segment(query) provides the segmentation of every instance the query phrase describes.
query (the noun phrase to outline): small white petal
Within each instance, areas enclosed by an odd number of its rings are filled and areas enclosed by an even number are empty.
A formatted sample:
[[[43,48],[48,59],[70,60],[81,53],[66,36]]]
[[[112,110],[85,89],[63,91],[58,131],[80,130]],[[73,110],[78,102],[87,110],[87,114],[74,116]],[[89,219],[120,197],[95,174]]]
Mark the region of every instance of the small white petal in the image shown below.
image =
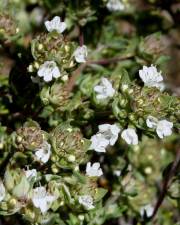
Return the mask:
[[[119,177],[121,174],[121,170],[117,170],[113,171],[113,174]]]
[[[80,204],[84,206],[87,210],[90,210],[94,208],[93,202],[93,198],[89,195],[82,195],[84,196],[79,196],[78,200]]]
[[[2,181],[0,179],[0,203],[5,197],[6,193],[4,185]]]
[[[38,75],[39,77],[43,77],[46,71],[45,67],[43,67],[44,63],[42,66],[41,65],[38,71]]]
[[[152,116],[148,116],[146,120],[146,123],[149,128],[156,128],[158,121],[158,119]]]
[[[98,126],[99,130],[99,134],[100,132],[104,137],[106,139],[109,141],[109,145],[113,146],[115,143],[117,141],[120,130],[120,129],[116,124],[112,125],[108,124],[103,124]]]
[[[140,215],[143,217],[144,214],[146,213],[147,216],[150,217],[152,216],[154,208],[150,205],[145,205],[147,206],[141,207],[140,211]]]
[[[60,17],[56,16],[50,21],[46,21],[45,23],[46,29],[50,32],[54,31],[54,30],[58,32],[58,33],[62,33],[66,28],[67,27],[65,22],[61,22],[61,21]]]
[[[103,77],[102,79],[101,77],[101,81],[100,85],[96,85],[94,88],[94,91],[97,93],[96,98],[99,99],[104,99],[109,98],[114,96],[115,92],[115,91],[112,86],[112,85],[109,81],[109,80]]]
[[[85,63],[86,62],[87,54],[87,48],[84,44],[83,46],[79,46],[75,51],[73,54],[75,58],[76,62],[81,63]]]
[[[59,78],[61,75],[60,71],[59,70],[59,69],[54,61],[47,61],[45,62],[40,66],[38,71],[37,73],[39,77],[43,77],[43,78],[45,82],[49,82],[54,78]]]
[[[48,142],[44,141],[42,147],[40,149],[36,149],[35,156],[36,160],[41,161],[39,162],[45,163],[49,160],[51,153],[51,146]]]
[[[158,88],[161,92],[165,90],[166,86],[165,83],[161,82],[158,83],[154,85],[154,86]]]
[[[128,144],[137,145],[138,143],[138,137],[135,131],[135,129],[131,128],[127,128],[129,129],[124,130],[121,135],[121,136]]]
[[[45,74],[43,79],[44,79],[45,82],[50,82],[52,79],[52,74]]]
[[[103,173],[101,168],[100,167],[100,163],[97,162],[92,164],[92,165],[91,167],[91,162],[88,162],[86,166],[86,175],[90,176],[91,177],[96,177],[97,176],[98,177],[102,175]]]
[[[40,209],[42,213],[43,213],[47,212],[49,208],[50,208],[53,201],[56,200],[56,197],[52,195],[48,194],[45,187],[38,187],[34,189],[33,190],[32,201],[35,207]]]
[[[52,71],[52,76],[55,78],[59,78],[61,75],[59,70],[58,67],[54,67]]]
[[[121,0],[109,0],[107,4],[106,3],[107,8],[111,11],[121,11],[125,9],[125,5],[123,4]]]
[[[145,66],[144,65],[142,70],[139,70],[139,75],[142,80],[143,81],[145,86],[152,87],[156,87],[160,89],[161,90],[165,89],[164,88],[164,84],[162,83],[163,79],[163,75],[162,77],[161,72],[158,72],[156,67],[152,65],[149,67]]]
[[[92,149],[96,151],[97,152],[103,152],[107,151],[104,149],[109,145],[109,141],[107,139],[106,140],[102,134],[98,133],[98,134],[92,136],[91,139],[91,145],[89,149]]]
[[[158,122],[156,130],[157,134],[161,139],[166,136],[170,136],[172,133],[173,123],[166,120],[162,120]]]

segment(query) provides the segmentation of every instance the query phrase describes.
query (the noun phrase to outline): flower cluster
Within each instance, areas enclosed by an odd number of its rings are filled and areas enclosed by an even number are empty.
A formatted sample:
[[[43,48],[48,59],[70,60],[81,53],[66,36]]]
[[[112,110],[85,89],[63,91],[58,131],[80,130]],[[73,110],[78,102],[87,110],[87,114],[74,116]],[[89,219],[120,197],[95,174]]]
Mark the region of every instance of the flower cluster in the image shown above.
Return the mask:
[[[38,77],[42,77],[45,82],[49,82],[55,79],[61,78],[63,81],[65,78],[66,74],[62,68],[63,67],[72,67],[74,66],[73,57],[77,63],[85,63],[87,59],[87,48],[85,45],[77,47],[75,50],[73,46],[68,45],[68,43],[64,40],[63,39],[62,33],[66,30],[67,26],[65,22],[61,22],[61,21],[60,17],[56,16],[50,21],[45,21],[45,26],[48,32],[49,32],[49,36],[47,36],[47,43],[42,43],[46,40],[44,40],[40,38],[38,41],[37,50],[35,49],[34,55],[37,62],[34,62],[34,64],[29,66],[29,72],[33,72],[35,70],[32,68],[38,69],[37,73]],[[52,46],[49,50],[53,53],[48,52],[46,53],[46,46],[44,46],[49,44],[48,49],[51,44],[50,41],[51,37],[59,46],[60,47],[54,46],[54,50],[52,51]],[[37,59],[41,53],[46,61],[42,62],[41,58],[38,63]],[[32,76],[32,80],[36,82],[37,78]],[[60,62],[59,59],[61,53],[62,55],[62,59]],[[67,56],[63,55],[64,51]],[[35,44],[35,42],[33,42],[33,47]],[[70,61],[68,65],[67,64],[68,61]],[[45,52],[44,54],[43,55],[43,50]],[[71,51],[73,51],[72,54],[71,53],[70,55]],[[53,46],[55,44],[53,43],[52,43]],[[56,58],[56,60],[52,59]]]

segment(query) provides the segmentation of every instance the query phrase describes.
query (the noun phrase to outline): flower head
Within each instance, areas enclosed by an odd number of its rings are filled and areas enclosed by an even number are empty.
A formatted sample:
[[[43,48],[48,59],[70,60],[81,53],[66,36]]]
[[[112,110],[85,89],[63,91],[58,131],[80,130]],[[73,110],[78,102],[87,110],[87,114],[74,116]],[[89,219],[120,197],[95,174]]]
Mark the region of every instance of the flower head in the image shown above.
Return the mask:
[[[156,67],[152,65],[149,67],[145,66],[144,65],[142,70],[139,70],[139,75],[143,82],[144,82],[145,86],[152,87],[156,87],[160,89],[161,90],[165,89],[164,88],[164,84],[162,83],[163,79],[162,74],[161,76],[161,72],[158,72]]]
[[[82,63],[86,62],[87,54],[87,48],[84,44],[83,46],[80,46],[75,50],[73,55],[74,55],[76,62],[81,63]]]
[[[125,5],[120,1],[122,0],[109,0],[107,4],[106,3],[107,8],[111,11],[121,11],[125,9]]]
[[[103,173],[101,168],[100,167],[100,163],[97,162],[92,164],[92,165],[91,167],[91,162],[88,162],[86,166],[86,174],[91,177],[96,177],[97,176],[98,177],[102,175]]]
[[[120,129],[116,124],[112,125],[108,124],[103,124],[98,126],[99,130],[99,134],[100,132],[104,137],[106,139],[109,141],[109,145],[113,146],[117,140],[118,139],[118,135],[120,131]]]
[[[4,185],[2,181],[0,179],[0,203],[5,197],[6,193]]]
[[[36,149],[35,156],[35,158],[39,161],[43,163],[45,163],[49,160],[51,153],[51,146],[48,142],[44,141],[41,148],[40,149]]]
[[[166,120],[162,120],[158,122],[156,129],[157,134],[161,139],[166,136],[168,136],[172,134],[173,123]]]
[[[105,136],[100,133],[96,133],[98,134],[92,136],[91,139],[91,145],[89,149],[92,149],[96,151],[97,152],[105,152],[105,148],[109,145],[109,141],[104,137]]]
[[[91,196],[89,195],[82,195],[84,196],[79,196],[78,200],[80,204],[84,206],[87,210],[90,210],[94,208],[93,204],[93,200]]]
[[[61,21],[60,17],[56,16],[50,21],[46,21],[45,23],[46,29],[50,32],[52,32],[54,30],[58,32],[58,33],[62,33],[66,28],[66,24],[65,22],[61,22]]]
[[[59,69],[54,61],[47,61],[41,65],[38,71],[38,75],[39,77],[43,77],[44,81],[47,82],[52,81],[53,78],[59,78],[61,75]]]
[[[94,87],[94,91],[98,94],[96,95],[97,99],[105,99],[111,97],[113,97],[114,93],[115,95],[115,91],[112,86],[112,85],[109,81],[109,80],[103,77],[102,79],[101,77],[101,81],[100,85],[98,85]]]
[[[158,119],[152,116],[148,116],[146,120],[146,123],[149,128],[156,128],[158,121]]]
[[[138,137],[135,131],[135,129],[131,128],[130,128],[123,130],[123,131],[121,135],[122,138],[129,144],[137,145],[138,143]]]
[[[32,201],[33,203],[36,208],[40,208],[41,212],[44,213],[48,211],[48,210],[51,206],[52,202],[56,200],[56,197],[52,195],[51,195],[47,192],[45,187],[38,187],[34,189],[33,188]]]

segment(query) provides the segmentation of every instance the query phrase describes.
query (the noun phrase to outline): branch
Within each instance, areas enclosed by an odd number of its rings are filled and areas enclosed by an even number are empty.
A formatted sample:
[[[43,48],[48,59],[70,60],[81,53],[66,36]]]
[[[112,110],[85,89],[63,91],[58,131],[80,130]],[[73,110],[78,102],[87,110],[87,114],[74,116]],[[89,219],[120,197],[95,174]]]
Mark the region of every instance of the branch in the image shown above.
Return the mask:
[[[161,192],[159,198],[156,203],[152,216],[150,219],[153,219],[156,215],[164,199],[168,189],[172,181],[174,175],[180,163],[180,147],[177,151],[175,159],[173,163],[169,172],[165,178],[162,185]]]
[[[83,32],[81,27],[79,27],[79,42],[80,46],[83,46],[84,44],[84,37]]]
[[[72,74],[65,88],[67,90],[65,91],[71,92],[73,89],[75,85],[75,83],[77,79],[83,70],[87,65],[89,63],[83,63],[85,64],[81,64]]]
[[[107,59],[103,59],[95,61],[89,61],[89,64],[92,64],[105,65],[112,63],[115,63],[119,61],[128,59],[133,57],[132,53],[131,55],[130,53],[129,55],[117,57],[115,57]]]

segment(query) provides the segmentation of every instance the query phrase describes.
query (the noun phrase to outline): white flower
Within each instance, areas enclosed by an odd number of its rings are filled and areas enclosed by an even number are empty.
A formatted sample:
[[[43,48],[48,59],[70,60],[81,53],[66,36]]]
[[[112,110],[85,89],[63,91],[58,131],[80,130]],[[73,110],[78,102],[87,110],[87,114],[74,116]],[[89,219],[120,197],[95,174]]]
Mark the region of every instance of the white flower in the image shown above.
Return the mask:
[[[129,129],[126,129],[122,132],[121,137],[129,144],[137,145],[138,143],[138,137],[135,131],[135,129],[131,128],[127,128]]]
[[[158,119],[152,116],[148,116],[146,120],[147,127],[152,128],[156,128],[158,121]]]
[[[173,123],[166,120],[159,120],[158,122],[158,119],[152,116],[148,116],[146,120],[146,123],[149,128],[153,128],[156,129],[156,132],[158,136],[162,139],[163,137],[168,136],[172,134]]]
[[[93,209],[94,208],[93,204],[93,200],[91,196],[89,195],[82,195],[84,196],[79,196],[78,200],[80,204],[81,204],[88,210]]]
[[[99,94],[96,95],[97,99],[105,99],[111,97],[113,97],[114,93],[115,95],[115,91],[112,86],[112,84],[107,80],[109,79],[107,79],[103,77],[102,79],[101,77],[101,81],[100,85],[95,86],[94,89],[95,92]]]
[[[47,61],[41,65],[38,71],[38,75],[39,77],[43,77],[44,81],[47,82],[51,81],[54,78],[59,78],[61,75],[59,69],[54,61]]]
[[[99,132],[91,137],[91,144],[90,149],[93,149],[98,152],[105,152],[105,148],[109,145],[113,146],[117,140],[118,139],[118,135],[120,131],[120,129],[116,124],[112,125],[108,124],[103,124],[98,126],[99,130]]]
[[[158,122],[156,130],[157,134],[159,137],[160,138],[162,139],[163,137],[168,136],[172,134],[173,123],[166,120],[162,120]]]
[[[34,189],[33,190],[32,197],[32,201],[34,205],[36,208],[40,208],[41,212],[44,213],[48,211],[48,210],[51,206],[52,202],[56,200],[56,197],[52,195],[51,195],[47,192],[45,187],[38,187]]]
[[[117,140],[118,139],[118,135],[120,131],[120,129],[116,124],[112,125],[108,124],[103,124],[98,126],[99,130],[99,134],[100,132],[104,137],[106,139],[109,141],[109,145],[113,146]]]
[[[100,163],[98,162],[92,164],[92,165],[91,167],[91,162],[88,162],[86,166],[86,174],[91,177],[96,177],[97,176],[98,177],[102,175],[103,173],[101,168],[100,167]]]
[[[5,193],[6,195],[5,191],[6,193],[5,188],[3,183],[0,179],[0,203],[5,197]]]
[[[156,87],[160,89],[162,91],[164,88],[164,84],[162,83],[163,79],[162,74],[161,76],[161,72],[162,71],[158,72],[156,67],[152,65],[149,67],[145,66],[144,65],[142,70],[139,70],[139,75],[143,82],[144,82],[145,86],[152,87]]]
[[[153,210],[153,207],[149,204],[147,205],[143,207],[142,206],[140,210],[140,214],[143,218],[143,216],[145,212],[147,216],[150,217],[152,216],[154,208]]]
[[[107,4],[106,3],[107,8],[111,11],[121,11],[125,9],[125,5],[120,1],[122,0],[109,0]]]
[[[106,139],[105,139],[103,135],[99,133],[96,133],[98,134],[92,136],[91,139],[91,145],[89,149],[92,149],[96,151],[97,152],[105,152],[105,148],[109,145],[109,141]]]
[[[35,156],[35,158],[39,161],[43,163],[45,163],[49,160],[51,153],[51,146],[48,142],[44,141],[42,147],[40,149],[36,149]]]
[[[87,48],[84,44],[83,46],[79,46],[74,52],[73,54],[75,58],[76,62],[81,63],[82,63],[86,62],[87,54]]]
[[[37,170],[35,169],[31,169],[33,170],[26,170],[25,173],[26,177],[29,178],[36,177],[37,175]]]
[[[65,22],[61,22],[61,21],[60,17],[56,16],[50,21],[46,21],[45,23],[46,29],[50,32],[52,32],[54,30],[58,32],[58,33],[62,33],[66,28],[66,24]]]

